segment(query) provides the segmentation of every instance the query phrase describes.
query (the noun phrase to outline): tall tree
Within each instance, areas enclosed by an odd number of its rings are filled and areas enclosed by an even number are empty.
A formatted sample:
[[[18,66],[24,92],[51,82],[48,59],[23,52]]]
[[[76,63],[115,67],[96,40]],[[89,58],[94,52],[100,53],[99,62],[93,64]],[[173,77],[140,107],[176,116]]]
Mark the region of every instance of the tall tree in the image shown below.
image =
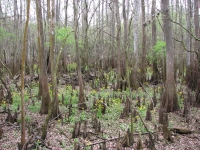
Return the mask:
[[[84,91],[83,82],[81,68],[81,61],[79,49],[78,38],[78,7],[77,9],[78,4],[77,0],[73,0],[73,4],[74,16],[74,29],[75,45],[76,52],[77,68],[78,73],[79,89],[79,96],[78,107],[80,110],[84,109],[88,109],[87,108],[85,101]]]
[[[68,1],[70,0],[65,0],[65,24],[66,28],[68,24]]]
[[[124,28],[124,43],[123,47],[124,51],[123,60],[125,64],[124,64],[126,71],[124,73],[124,77],[126,78],[128,85],[128,87],[130,87],[129,80],[129,76],[128,61],[128,53],[127,55],[128,51],[129,44],[128,42],[128,38],[130,34],[128,36],[128,18],[129,8],[128,8],[126,13],[126,6],[129,7],[128,5],[129,1],[127,1],[127,4],[125,0],[123,0],[123,7],[122,12],[123,12]]]
[[[111,42],[110,45],[111,54],[110,52],[111,57],[110,55],[111,59],[111,65],[113,69],[115,66],[114,60],[114,56],[113,53],[114,55],[115,43],[115,38],[114,38],[116,33],[115,32],[115,24],[116,20],[114,14],[115,6],[113,2],[109,5],[110,7],[109,6],[110,10],[110,14],[111,16],[110,23],[110,36],[111,34],[110,39]]]
[[[146,80],[146,30],[145,15],[145,1],[143,0],[141,0],[142,17],[142,57],[141,61],[142,59],[141,66],[142,66],[141,69],[141,83],[144,83]]]
[[[56,74],[57,70],[56,68],[57,66],[55,58],[55,53],[54,55],[55,49],[55,26],[56,22],[55,11],[55,0],[51,0],[51,6],[50,4],[50,0],[48,0],[47,3],[47,11],[48,17],[47,17],[49,21],[48,23],[49,25],[49,33],[50,53],[51,69],[51,73],[52,91],[52,99],[50,102],[50,104],[48,110],[48,114],[46,117],[45,121],[43,125],[43,130],[41,139],[42,137],[43,141],[46,137],[47,133],[47,128],[50,118],[53,117],[57,118],[61,116],[60,115],[58,104],[57,89]],[[49,9],[52,8],[52,10]]]
[[[139,37],[138,32],[139,28],[138,23],[139,25],[139,15],[140,5],[140,1],[138,0],[134,0],[133,3],[134,16],[133,20],[134,18],[133,29],[133,34],[134,38],[133,41],[134,47],[133,45],[134,52],[133,67],[131,71],[130,78],[130,85],[133,89],[137,89],[138,88],[138,84],[137,71],[139,63],[138,60],[139,62],[139,40],[138,42]]]
[[[115,15],[116,15],[117,31],[116,39],[116,43],[117,57],[117,89],[120,89],[121,85],[122,75],[122,68],[121,64],[122,66],[121,61],[124,59],[121,59],[121,54],[120,56],[121,50],[121,24],[119,10],[119,2],[118,0],[114,0],[116,9]]]
[[[29,16],[30,4],[30,0],[28,0],[27,7],[27,16],[26,23],[24,31],[23,49],[22,53],[22,57],[21,66],[22,66],[21,73],[21,144],[22,150],[25,143],[25,116],[24,101],[24,85],[25,69],[25,68],[26,51],[28,50],[26,50],[27,46],[26,47],[27,39],[28,27],[29,21]]]
[[[196,101],[199,105],[200,103],[200,88],[199,84],[200,84],[199,74],[200,68],[199,70],[200,63],[200,59],[199,55],[196,54],[200,54],[200,44],[198,40],[195,40],[195,44],[194,46],[196,53],[192,55],[193,60],[191,69],[192,71],[193,88],[191,89],[197,89]],[[195,31],[195,35],[199,40],[200,36],[200,32],[199,34],[200,29],[199,22],[199,0],[194,0],[194,24],[195,28],[194,29]]]
[[[153,48],[156,44],[157,29],[156,28],[156,15],[155,11],[156,7],[156,0],[152,0],[152,7],[151,11],[152,25],[152,50]],[[158,83],[159,77],[159,73],[157,63],[157,58],[156,60],[155,55],[154,53],[153,68],[153,73],[151,78],[151,82],[155,83],[156,84]]]
[[[49,105],[50,101],[49,87],[48,82],[47,70],[46,66],[46,62],[44,49],[44,38],[42,17],[41,8],[41,1],[36,1],[36,5],[37,21],[38,40],[39,60],[39,71],[40,69],[39,76],[39,91],[38,95],[42,100],[40,112],[42,114],[47,114],[48,112]]]
[[[191,81],[192,77],[191,64],[191,54],[192,56],[191,52],[187,52],[187,60],[186,69],[187,67],[186,72],[186,83],[190,89],[192,86],[192,79]],[[192,9],[191,0],[187,0],[187,29],[190,33],[191,31],[191,23],[192,13]],[[187,50],[190,51],[191,51],[192,47],[191,34],[187,32],[186,37],[186,42]]]
[[[60,4],[61,6],[60,0],[56,0],[56,24],[58,24],[60,19]]]
[[[163,24],[164,36],[166,43],[166,74],[165,89],[162,102],[162,106],[160,106],[164,108],[168,111],[166,112],[171,112],[179,110],[179,106],[177,96],[175,85],[174,72],[174,51],[172,33],[172,27],[170,19],[169,21],[170,17],[169,0],[161,0],[161,4],[162,16]]]

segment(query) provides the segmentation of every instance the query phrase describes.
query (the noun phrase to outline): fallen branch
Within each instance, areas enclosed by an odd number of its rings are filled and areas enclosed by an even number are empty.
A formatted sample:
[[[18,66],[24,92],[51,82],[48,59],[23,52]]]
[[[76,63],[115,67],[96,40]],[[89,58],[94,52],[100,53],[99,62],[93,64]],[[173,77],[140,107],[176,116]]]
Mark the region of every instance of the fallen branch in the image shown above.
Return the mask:
[[[183,128],[173,127],[175,128],[171,128],[170,131],[172,131],[176,133],[183,134],[191,134],[193,131],[189,129]]]
[[[115,140],[118,140],[123,138],[126,136],[122,136],[120,137],[116,137],[109,139],[104,139],[101,141],[96,142],[89,144],[83,145],[86,146],[91,146],[103,143],[103,142],[107,142]],[[138,136],[139,135],[146,135],[150,133],[148,132],[144,132],[146,133],[134,133],[133,135],[137,136],[136,135]],[[162,134],[162,132],[152,132],[154,133],[158,133]]]

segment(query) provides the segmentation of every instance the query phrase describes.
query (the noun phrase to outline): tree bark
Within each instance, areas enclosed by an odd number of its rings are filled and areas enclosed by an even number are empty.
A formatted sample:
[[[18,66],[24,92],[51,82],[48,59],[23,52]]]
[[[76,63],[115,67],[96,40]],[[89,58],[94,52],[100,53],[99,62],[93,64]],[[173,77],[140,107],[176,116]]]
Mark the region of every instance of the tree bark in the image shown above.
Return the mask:
[[[145,1],[143,0],[141,0],[142,17],[142,57],[141,61],[142,59],[141,67],[142,65],[141,70],[141,77],[140,79],[141,83],[147,82],[146,81],[146,30],[145,15]]]
[[[77,8],[78,2],[75,0],[73,0],[74,17],[74,26],[75,30],[74,28],[75,44],[76,51],[77,67],[78,74],[79,88],[79,95],[78,108],[81,110],[87,109],[86,103],[85,102],[84,91],[83,82],[81,68],[81,62],[79,49],[78,40],[78,12]]]
[[[139,27],[138,28],[139,21],[139,17],[140,5],[140,1],[138,0],[134,0],[133,4],[134,8],[134,12],[133,31],[134,40],[133,38],[134,47],[133,45],[134,49],[134,52],[133,67],[131,71],[130,78],[130,87],[132,87],[135,91],[138,88],[139,84],[138,85],[138,80],[137,75],[138,75],[139,55],[139,43],[138,39],[139,39],[138,35],[138,31]]]
[[[49,87],[48,83],[48,79],[46,67],[46,62],[44,48],[44,40],[43,25],[42,20],[41,7],[41,3],[40,1],[36,1],[36,5],[37,21],[38,39],[39,63],[39,71],[40,69],[39,78],[39,90],[38,97],[42,99],[41,107],[40,112],[40,114],[47,114],[48,112],[49,105],[50,101]]]
[[[25,66],[26,54],[27,48],[26,50],[27,36],[28,28],[29,20],[29,16],[30,4],[30,0],[28,0],[27,7],[27,16],[26,23],[24,31],[24,37],[23,44],[22,57],[21,64],[22,68],[21,73],[21,145],[22,149],[25,143],[25,115],[24,100],[24,86],[25,70]]]
[[[169,19],[170,19],[169,0],[161,0],[161,7],[162,13],[163,25],[164,35],[166,43],[166,76],[165,89],[164,93],[161,107],[162,107],[168,111],[166,112],[171,112],[179,110],[179,106],[177,96],[175,85],[174,72],[174,51],[172,33],[172,27],[171,23]]]
[[[152,8],[151,12],[152,24],[152,51],[153,49],[153,48],[156,44],[156,39],[157,33],[156,26],[156,22],[155,18],[156,20],[156,15],[155,11],[156,7],[156,0],[152,0]],[[155,60],[153,60],[153,73],[151,78],[151,82],[155,84],[157,84],[159,79],[159,73],[157,63],[157,59],[155,57],[155,53],[154,56]]]
[[[70,0],[65,0],[65,24],[66,28],[68,24],[68,1]]]

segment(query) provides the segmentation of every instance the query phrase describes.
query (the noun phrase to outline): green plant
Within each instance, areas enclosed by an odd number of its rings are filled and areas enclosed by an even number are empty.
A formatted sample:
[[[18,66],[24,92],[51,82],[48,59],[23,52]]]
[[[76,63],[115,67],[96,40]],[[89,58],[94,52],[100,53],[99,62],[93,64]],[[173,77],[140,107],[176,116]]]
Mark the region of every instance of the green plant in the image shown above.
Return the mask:
[[[120,129],[124,131],[128,131],[127,130],[129,126],[125,123],[121,124],[120,125]]]
[[[56,27],[55,32],[55,36],[57,41],[63,43],[61,44],[70,45],[74,45],[75,41],[74,38],[73,29],[70,27],[63,27],[59,28],[61,27]]]
[[[68,72],[72,72],[76,71],[77,68],[77,64],[75,62],[67,64],[67,68]]]
[[[35,113],[39,112],[40,108],[40,103],[39,102],[35,102],[35,103],[34,107],[33,105],[29,105],[28,108],[31,112]]]
[[[137,128],[137,129],[139,133],[143,133],[147,132],[146,128],[144,126],[142,121],[141,120],[140,118],[138,121]]]
[[[102,118],[102,112],[101,108],[97,108],[97,116],[98,118]]]
[[[82,111],[80,115],[80,120],[83,121],[87,119],[87,115],[85,111]]]
[[[163,41],[157,41],[155,46],[153,47],[153,51],[149,51],[151,52],[147,55],[147,59],[151,62],[152,62],[158,59],[159,58],[163,58],[166,54],[166,43]]]
[[[41,142],[42,141],[38,140],[35,142],[36,147],[37,148],[32,150],[38,150],[40,146]]]
[[[177,93],[178,97],[178,100],[180,108],[183,108],[184,106],[184,96],[183,92],[179,92]]]

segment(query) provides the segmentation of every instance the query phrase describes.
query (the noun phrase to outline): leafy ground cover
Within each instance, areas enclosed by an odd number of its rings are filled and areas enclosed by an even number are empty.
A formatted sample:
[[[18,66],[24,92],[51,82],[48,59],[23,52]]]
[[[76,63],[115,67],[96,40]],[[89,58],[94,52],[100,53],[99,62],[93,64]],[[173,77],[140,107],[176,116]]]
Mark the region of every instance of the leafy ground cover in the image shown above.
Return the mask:
[[[161,100],[163,87],[162,84],[157,85],[153,85],[146,83],[141,87],[136,90],[130,90],[122,91],[118,90],[114,91],[110,83],[107,88],[99,87],[99,79],[95,79],[96,88],[92,88],[89,84],[85,86],[85,97],[86,95],[88,109],[81,111],[77,109],[78,95],[78,87],[72,88],[71,84],[65,85],[59,85],[58,90],[59,103],[62,119],[52,118],[49,124],[47,139],[44,141],[40,139],[42,125],[46,116],[39,113],[41,101],[37,99],[38,85],[37,81],[32,82],[26,89],[25,93],[26,115],[26,139],[29,144],[29,149],[50,149],[57,150],[86,149],[149,149],[151,141],[149,138],[149,132],[151,133],[156,149],[200,149],[199,139],[200,141],[199,126],[200,120],[198,107],[193,107],[194,92],[190,92],[190,97],[188,97],[188,90],[183,86],[179,84],[177,86],[177,92],[181,109],[179,112],[171,113],[168,114],[168,128],[170,131],[171,137],[169,141],[163,137],[162,126],[158,123],[159,115],[159,104]],[[9,149],[12,150],[17,149],[20,138],[20,92],[18,92],[12,84],[11,86],[13,101],[12,105],[8,104],[4,101],[1,102],[0,111],[0,128],[2,132],[0,135],[0,149],[5,150]],[[7,122],[8,107],[13,115],[17,111],[17,121],[13,123]],[[133,144],[129,145],[126,140],[127,131],[133,131]],[[188,113],[184,117],[185,101],[191,102],[187,104]],[[156,107],[150,109],[153,98],[157,103]],[[125,115],[127,104],[129,100],[130,109],[126,115]],[[150,119],[146,118],[148,108],[150,112]],[[179,132],[178,128],[187,131],[185,132]]]

